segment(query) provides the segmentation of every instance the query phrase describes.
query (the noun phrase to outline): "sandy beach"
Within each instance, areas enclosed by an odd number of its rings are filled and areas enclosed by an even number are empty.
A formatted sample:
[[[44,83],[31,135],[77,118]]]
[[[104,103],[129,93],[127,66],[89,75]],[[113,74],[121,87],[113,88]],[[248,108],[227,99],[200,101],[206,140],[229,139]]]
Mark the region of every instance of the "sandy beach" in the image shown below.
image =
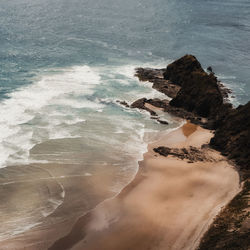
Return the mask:
[[[102,203],[89,213],[78,220],[74,225],[70,233],[53,244],[49,249],[54,250],[71,249],[106,250],[151,249],[155,250],[164,249],[194,249],[198,246],[200,239],[221,209],[240,191],[239,176],[233,167],[219,152],[201,146],[208,143],[213,134],[211,130],[207,130],[192,124],[188,123],[180,128],[168,134],[163,135],[160,140],[148,146],[148,151],[144,156],[144,160],[139,163],[140,167],[135,179],[117,196]],[[182,148],[195,147],[201,150],[207,160],[191,162],[187,160],[182,160],[173,156],[161,156],[152,150],[160,145],[178,149]]]
[[[2,170],[2,175],[0,179],[1,212],[0,217],[2,220],[2,232],[6,231],[6,239],[0,239],[0,249],[17,249],[28,250],[47,249],[57,239],[62,237],[69,232],[75,221],[81,216],[89,211],[106,198],[112,197],[116,194],[110,191],[109,187],[111,182],[114,177],[112,168],[107,167],[105,173],[99,169],[93,166],[93,175],[90,176],[86,174],[84,168],[81,169],[81,165],[43,164],[32,164],[34,165],[8,167]],[[12,229],[13,237],[8,235]],[[30,228],[25,227],[30,224]],[[22,220],[18,219],[22,216]]]

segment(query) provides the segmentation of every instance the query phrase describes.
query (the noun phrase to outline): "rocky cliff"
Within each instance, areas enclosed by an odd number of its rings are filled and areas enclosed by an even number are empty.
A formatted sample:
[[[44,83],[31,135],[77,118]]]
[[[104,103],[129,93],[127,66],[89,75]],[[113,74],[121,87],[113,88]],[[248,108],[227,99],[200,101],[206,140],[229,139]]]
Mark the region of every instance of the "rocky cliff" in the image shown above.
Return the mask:
[[[234,159],[241,168],[245,170],[249,169],[250,165],[250,101],[245,105],[240,105],[237,109],[233,109],[222,119],[218,125],[218,127],[215,132],[215,135],[211,140],[210,145],[223,153],[223,154],[228,155],[229,158]]]
[[[180,86],[183,86],[189,78],[191,73],[196,72],[205,73],[205,72],[201,66],[201,65],[194,55],[186,55],[181,58],[168,65],[166,69],[164,70],[163,75],[165,80],[169,80],[174,83]]]
[[[199,62],[193,55],[187,55],[174,62],[168,66],[164,74],[164,78],[170,80],[174,83],[179,85],[182,87],[175,98],[174,97],[170,103],[170,105],[177,107],[181,107],[185,109],[190,112],[194,112],[203,117],[213,117],[216,115],[223,104],[223,97],[218,85],[217,80],[213,73],[207,74],[202,68]]]
[[[222,211],[217,217],[203,238],[198,249],[201,250],[224,249],[230,249],[234,250],[239,249],[245,250],[249,249],[250,232],[249,231],[249,205],[250,183],[249,179],[250,159],[250,102],[235,109],[227,101],[229,91],[219,82],[210,68],[208,74],[202,69],[201,65],[195,57],[191,55],[186,55],[166,67],[168,68],[157,70],[153,69],[139,70],[137,76],[141,76],[143,80],[153,82],[153,87],[158,90],[166,94],[171,93],[172,100],[148,99],[144,98],[132,104],[132,108],[138,108],[146,110],[153,114],[146,104],[150,104],[176,116],[184,118],[207,128],[211,128],[215,130],[214,136],[210,142],[210,146],[218,150],[236,162],[243,184],[242,190]],[[165,156],[172,155],[192,161],[198,161],[203,159],[202,152],[198,151],[194,148],[183,151],[183,149],[173,149],[162,147],[154,148],[155,152]],[[179,86],[177,88],[171,86]]]
[[[239,107],[233,110],[232,106],[226,99],[230,91],[224,87],[217,79],[211,69],[208,74],[202,67],[198,60],[192,55],[186,55],[181,58],[168,65],[165,69],[146,69],[138,68],[136,75],[143,81],[157,82],[157,89],[164,93],[162,89],[167,90],[171,86],[178,86],[180,89],[175,89],[175,93],[171,92],[173,98],[169,103],[167,100],[141,99],[132,104],[131,107],[144,109],[148,111],[153,115],[152,111],[145,107],[145,102],[155,106],[163,108],[167,112],[187,119],[199,124],[204,127],[215,129],[215,136],[211,139],[210,145],[220,151],[231,159],[234,159],[239,166],[247,173],[250,163],[250,103]],[[203,118],[206,118],[205,123]]]

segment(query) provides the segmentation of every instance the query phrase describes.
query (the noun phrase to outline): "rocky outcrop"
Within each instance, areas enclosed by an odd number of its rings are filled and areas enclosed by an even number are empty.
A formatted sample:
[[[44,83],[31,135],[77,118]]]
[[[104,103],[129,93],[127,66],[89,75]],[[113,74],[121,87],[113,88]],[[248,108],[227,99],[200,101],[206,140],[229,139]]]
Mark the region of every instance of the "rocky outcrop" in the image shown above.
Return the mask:
[[[249,204],[250,182],[248,181],[244,183],[244,184],[241,192],[225,207],[223,209],[219,215],[215,218],[213,223],[205,234],[203,238],[200,243],[200,245],[196,250],[213,250],[217,249],[224,250],[249,250],[250,235],[249,224]]]
[[[154,106],[155,107],[162,108],[163,110],[166,105],[165,102],[169,102],[166,100],[154,99],[150,99],[142,98],[132,103],[130,107],[132,108],[136,108],[148,111],[151,115],[151,119],[153,119],[162,124],[166,125],[170,124],[168,122],[159,118],[156,112],[151,109],[147,107],[146,108],[146,104],[149,104]]]
[[[166,122],[168,121],[162,120],[158,118],[157,120],[160,124],[167,125],[170,123]]]
[[[139,99],[132,103],[130,107],[132,108],[136,108],[148,111],[152,116],[157,116],[156,112],[146,107],[145,104],[147,103],[147,99],[146,98],[142,98],[140,99]]]
[[[153,82],[157,82],[159,79],[159,84],[162,84],[162,88],[158,86],[158,89],[164,89],[166,85],[172,84],[180,89],[175,97],[171,101],[156,99],[148,99],[144,98],[137,101],[130,106],[135,107],[149,111],[152,115],[156,115],[155,112],[147,108],[144,104],[148,103],[165,111],[176,116],[189,120],[193,123],[198,124],[204,127],[216,130],[214,138],[210,141],[210,145],[236,161],[239,166],[243,169],[249,169],[250,161],[250,103],[243,106],[239,106],[237,109],[233,109],[232,105],[225,101],[230,91],[223,86],[217,79],[214,74],[211,67],[209,69],[209,74],[202,69],[201,65],[195,57],[191,55],[186,55],[167,66],[165,70],[161,69],[157,70],[149,69],[137,69],[137,76],[142,80]]]
[[[180,85],[178,86],[183,86],[190,77],[190,73],[196,72],[205,73],[196,57],[192,55],[185,55],[185,56],[179,59],[168,65],[164,73],[163,74],[165,80],[169,80],[175,84]]]
[[[203,162],[201,161],[211,162],[215,160],[205,152],[201,147],[201,149],[195,148],[197,147],[182,148],[181,149],[177,148],[170,148],[162,146],[158,147],[153,149],[153,150],[161,155],[166,157],[169,156],[173,156],[178,158],[182,160],[188,160],[188,163],[199,162],[197,161]]]
[[[240,106],[236,109],[232,109],[227,115],[222,118],[217,126],[218,127],[213,138],[211,140],[210,145],[221,152],[226,155],[230,158],[235,160],[240,167],[245,170],[250,168],[250,101],[246,105]]]
[[[169,102],[168,100],[164,99],[162,100],[158,98],[155,98],[151,99],[146,99],[146,103],[147,103],[158,108],[164,109],[168,106]]]
[[[170,102],[166,100],[152,99],[144,99],[144,105],[148,103],[156,107],[161,107],[164,111],[179,117],[189,120],[193,123],[200,124],[201,126],[215,130],[214,136],[211,140],[209,146],[221,152],[229,158],[235,161],[244,184],[242,192],[237,195],[223,210],[217,217],[201,242],[198,250],[227,249],[249,249],[249,202],[250,184],[249,180],[250,158],[250,102],[235,109],[232,106],[227,100],[231,91],[218,81],[213,72],[212,66],[207,69],[208,73],[203,70],[201,65],[195,57],[191,55],[187,55],[168,65],[166,69],[152,72],[140,70],[140,75],[144,79],[153,83],[154,88],[164,93],[173,98]],[[153,149],[155,152],[165,157],[170,156],[186,160],[190,162],[207,160],[208,161],[214,161],[201,149],[194,148],[172,149],[164,146]],[[169,95],[167,91],[169,84],[180,87],[178,93]]]
[[[163,77],[164,69],[160,69],[142,68],[138,68],[137,67],[135,76],[137,76],[138,77],[140,81],[147,81],[153,83],[152,88],[156,89],[158,91],[163,93],[169,97],[172,98],[174,98],[177,94],[180,89],[180,86],[173,84],[169,81],[164,79]]]
[[[190,112],[194,112],[199,115],[203,117],[213,117],[220,109],[223,104],[223,100],[222,96],[218,87],[216,78],[212,75],[207,75],[206,73],[192,72],[189,77],[175,98],[171,100],[170,105],[177,107],[181,107],[185,109]]]
[[[166,125],[166,122],[161,120],[157,118],[157,113],[152,110],[146,107],[147,106],[144,105],[149,104],[155,107],[160,108],[165,112],[169,112],[168,113],[181,118],[186,119],[190,121],[195,124],[201,125],[202,126],[207,128],[208,124],[207,120],[200,117],[191,112],[186,111],[185,109],[173,107],[174,106],[169,105],[169,101],[165,99],[166,100],[162,100],[157,98],[151,99],[142,98],[132,103],[130,107],[132,108],[136,108],[148,111],[151,115],[153,115],[152,119],[157,119],[160,123],[164,124],[165,123]]]
[[[137,76],[140,81],[146,81],[153,82],[157,79],[163,79],[163,74],[165,70],[166,69],[156,69],[148,68],[144,68],[138,67],[140,68],[136,68],[136,71],[135,76]]]
[[[217,79],[213,73],[207,74],[202,68],[199,62],[193,55],[187,55],[174,62],[168,66],[164,74],[164,78],[172,81],[173,83],[178,84],[182,87],[178,93],[176,97],[171,100],[170,105],[183,108],[190,112],[193,112],[203,117],[212,117],[216,114],[223,104],[223,98],[222,94],[218,85]]]
[[[212,71],[209,74],[204,71],[199,62],[193,55],[186,55],[185,56],[168,65],[166,69],[137,68],[135,75],[142,81],[148,81],[153,83],[153,88],[163,93],[172,98],[170,105],[178,108],[182,108],[189,112],[192,112],[200,116],[213,119],[221,109],[225,110],[223,106],[224,104],[223,100],[227,99],[230,92],[221,82],[219,82]]]
[[[153,151],[161,155],[166,157],[170,154],[171,150],[171,148],[162,146],[152,149],[155,150]]]
[[[118,100],[116,102],[125,107],[128,108],[130,107],[128,103],[126,101],[122,101]]]

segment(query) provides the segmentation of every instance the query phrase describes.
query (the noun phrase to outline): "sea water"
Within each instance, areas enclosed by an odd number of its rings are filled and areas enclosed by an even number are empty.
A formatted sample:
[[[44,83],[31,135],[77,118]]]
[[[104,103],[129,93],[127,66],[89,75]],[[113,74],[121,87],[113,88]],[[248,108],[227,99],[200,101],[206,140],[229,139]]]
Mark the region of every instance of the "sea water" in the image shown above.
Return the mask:
[[[149,114],[127,108],[119,104],[117,100],[125,101],[129,104],[141,97],[165,97],[151,88],[151,84],[139,82],[134,76],[134,69],[140,66],[162,68],[175,59],[187,53],[195,55],[205,68],[211,66],[220,80],[234,91],[233,105],[245,104],[250,98],[250,55],[250,2],[243,0],[202,1],[186,0],[130,0],[126,1],[118,0],[18,0],[6,1],[0,0],[0,154],[1,196],[13,190],[24,190],[18,197],[9,195],[2,200],[0,207],[0,218],[4,222],[0,228],[0,237],[4,238],[20,233],[42,222],[40,218],[52,215],[65,200],[65,191],[61,181],[67,177],[83,176],[91,178],[101,169],[109,173],[112,165],[111,179],[106,188],[115,193],[119,192],[133,177],[137,170],[138,164],[147,148],[147,143],[153,140],[155,131],[170,129],[179,126],[181,121],[177,120],[166,114],[161,116],[169,122],[168,126],[160,124],[150,118]],[[39,188],[51,185],[51,189],[56,190],[52,196],[41,196],[34,190],[28,190],[26,174],[30,178],[30,172],[35,180],[39,174]],[[37,199],[37,203],[17,207],[23,197],[27,194]],[[46,166],[46,172],[33,174],[35,168]],[[70,168],[62,168],[53,172],[51,165],[58,167],[69,164]],[[43,183],[48,178],[57,179],[52,183]],[[90,190],[78,190],[77,196]],[[61,173],[54,176],[57,171]]]

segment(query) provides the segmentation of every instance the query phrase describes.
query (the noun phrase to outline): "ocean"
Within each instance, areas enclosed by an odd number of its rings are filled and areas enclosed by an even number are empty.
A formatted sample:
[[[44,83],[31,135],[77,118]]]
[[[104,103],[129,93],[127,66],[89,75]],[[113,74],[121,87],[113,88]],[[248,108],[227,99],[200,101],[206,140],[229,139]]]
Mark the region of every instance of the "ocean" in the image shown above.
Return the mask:
[[[155,132],[173,129],[180,125],[181,121],[166,114],[161,114],[163,119],[169,122],[168,126],[160,124],[150,118],[149,114],[124,107],[116,102],[119,100],[131,103],[141,97],[155,97],[164,98],[164,96],[152,89],[150,83],[141,83],[134,76],[134,69],[139,66],[162,68],[172,61],[186,54],[194,54],[205,68],[211,66],[220,80],[234,92],[232,101],[235,106],[246,103],[250,98],[250,54],[250,2],[245,0],[198,1],[190,0],[129,0],[125,1],[115,0],[18,0],[6,1],[0,0],[0,187],[0,194],[3,198],[0,207],[0,217],[3,222],[0,228],[0,239],[5,239],[43,223],[43,218],[50,216],[63,204],[67,193],[61,180],[82,176],[81,183],[86,183],[85,179],[94,179],[88,188],[75,190],[77,196],[86,193],[101,180],[93,175],[108,176],[107,184],[102,187],[113,195],[120,191],[134,176],[149,142],[154,140]],[[23,206],[18,206],[25,196],[30,197],[38,202],[28,203],[23,201]],[[39,182],[37,189],[30,188],[30,177]],[[43,190],[45,186],[56,191],[49,195]],[[35,167],[47,173],[34,173]],[[53,179],[49,187],[45,179]],[[18,191],[22,190],[19,196],[14,194]],[[85,198],[84,202],[88,203],[90,198]]]

